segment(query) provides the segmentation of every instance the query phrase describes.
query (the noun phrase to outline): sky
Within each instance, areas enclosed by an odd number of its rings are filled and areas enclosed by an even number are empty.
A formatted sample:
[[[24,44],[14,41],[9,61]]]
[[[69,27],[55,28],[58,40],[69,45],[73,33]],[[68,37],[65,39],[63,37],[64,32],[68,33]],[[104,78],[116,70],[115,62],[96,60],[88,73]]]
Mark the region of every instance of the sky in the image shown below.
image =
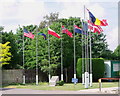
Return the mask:
[[[44,16],[52,12],[59,12],[59,18],[69,18],[70,16],[75,17],[81,17],[83,20],[84,18],[84,6],[90,10],[94,15],[96,17],[100,19],[101,20],[106,18],[109,25],[110,26],[104,27],[102,27],[104,31],[104,34],[106,34],[106,40],[109,46],[107,47],[111,50],[114,51],[118,44],[118,0],[79,0],[74,0],[74,3],[73,0],[49,0],[49,3],[48,0],[1,0],[0,3],[0,13],[1,11],[0,18],[0,26],[4,26],[4,30],[8,32],[12,29],[15,34],[18,27],[20,24],[20,26],[33,24],[34,25],[39,25],[40,21],[43,20],[43,16]],[[89,19],[88,18],[88,14],[86,10],[85,12],[85,20]]]

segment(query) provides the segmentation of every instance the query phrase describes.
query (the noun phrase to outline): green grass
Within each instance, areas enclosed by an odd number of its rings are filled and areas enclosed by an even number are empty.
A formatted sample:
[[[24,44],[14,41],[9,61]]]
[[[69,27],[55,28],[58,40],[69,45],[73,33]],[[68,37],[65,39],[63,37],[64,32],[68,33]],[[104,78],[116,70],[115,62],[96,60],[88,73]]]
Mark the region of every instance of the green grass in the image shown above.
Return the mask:
[[[69,90],[70,91],[81,90],[85,89],[84,86],[85,85],[83,85],[80,83],[79,83],[75,85],[72,83],[65,83],[64,86],[55,86],[53,87],[48,85],[48,83],[39,83],[38,87],[37,85],[36,87],[35,83],[31,83],[33,84],[20,85],[22,84],[17,84],[2,86],[5,88],[24,88],[38,90]],[[118,82],[103,82],[102,84],[102,88],[113,87],[118,87]],[[99,83],[93,83],[93,86],[91,87],[88,88],[90,89],[99,88]]]

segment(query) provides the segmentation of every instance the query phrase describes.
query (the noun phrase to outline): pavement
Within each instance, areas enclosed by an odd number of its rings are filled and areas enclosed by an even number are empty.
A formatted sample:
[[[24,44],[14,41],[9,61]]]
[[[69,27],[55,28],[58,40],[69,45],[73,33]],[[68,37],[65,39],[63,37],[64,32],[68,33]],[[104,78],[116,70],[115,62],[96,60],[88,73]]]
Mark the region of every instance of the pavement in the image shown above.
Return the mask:
[[[2,90],[0,90],[0,93],[3,94],[118,94],[118,87],[112,87],[110,88],[102,88],[101,92],[100,93],[99,89],[89,89],[74,91],[70,91],[56,90],[52,91],[54,90],[39,90],[25,89],[10,88],[2,88]]]

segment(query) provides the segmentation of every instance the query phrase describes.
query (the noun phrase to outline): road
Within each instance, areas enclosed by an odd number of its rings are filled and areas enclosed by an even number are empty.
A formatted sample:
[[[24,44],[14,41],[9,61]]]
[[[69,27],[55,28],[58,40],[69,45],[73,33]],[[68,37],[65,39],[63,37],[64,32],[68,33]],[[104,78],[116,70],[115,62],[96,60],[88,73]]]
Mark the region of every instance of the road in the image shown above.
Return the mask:
[[[48,90],[37,90],[27,89],[23,89],[9,88],[3,88],[0,92],[3,94],[117,94],[118,92],[118,88],[117,87],[113,87],[111,88],[102,88],[101,92],[100,93],[99,89],[89,89],[83,90],[73,91],[69,91],[57,90],[53,91],[52,89],[52,91]]]

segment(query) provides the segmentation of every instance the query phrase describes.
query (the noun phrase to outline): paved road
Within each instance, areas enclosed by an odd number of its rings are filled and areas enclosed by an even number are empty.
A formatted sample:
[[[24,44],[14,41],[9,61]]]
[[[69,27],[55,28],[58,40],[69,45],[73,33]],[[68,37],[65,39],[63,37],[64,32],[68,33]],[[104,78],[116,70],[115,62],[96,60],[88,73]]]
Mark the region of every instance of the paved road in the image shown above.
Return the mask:
[[[43,90],[39,90],[25,89],[21,89],[7,88],[3,88],[2,92],[1,90],[2,94],[118,94],[116,92],[118,91],[115,91],[119,89],[117,87],[113,87],[111,88],[102,88],[102,90],[103,91],[99,92],[99,89],[90,89],[75,91],[67,91],[57,90],[53,91]]]

